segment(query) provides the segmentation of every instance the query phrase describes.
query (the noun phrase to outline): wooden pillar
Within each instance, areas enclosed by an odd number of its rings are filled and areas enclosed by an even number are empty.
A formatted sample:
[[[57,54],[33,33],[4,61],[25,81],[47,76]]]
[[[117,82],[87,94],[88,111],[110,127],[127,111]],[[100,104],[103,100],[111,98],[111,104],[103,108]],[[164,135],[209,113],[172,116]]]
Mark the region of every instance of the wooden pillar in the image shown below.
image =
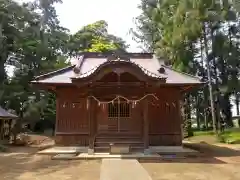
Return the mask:
[[[59,117],[60,119],[59,115],[60,109],[60,104],[59,97],[56,93],[56,112],[55,127],[53,132],[55,137],[58,131]]]
[[[3,130],[4,120],[0,119],[0,140],[3,140]]]
[[[144,113],[144,124],[143,122],[144,127],[143,129],[144,136],[143,140],[144,138],[144,148],[145,150],[149,148],[149,126],[148,111],[148,101],[146,98],[144,101],[144,111],[143,109]]]
[[[179,130],[179,131],[181,135],[181,140],[180,144],[182,145],[182,141],[184,138],[184,123],[182,115],[182,112],[180,98],[177,102],[176,100],[177,116],[176,114],[177,118],[177,123],[180,129]]]
[[[13,120],[11,118],[8,123],[9,123],[8,126],[9,124],[9,128],[8,141],[12,140],[11,139],[11,135],[12,129],[12,124]]]
[[[94,153],[94,140],[95,132],[94,133],[95,129],[94,131],[95,127],[94,129],[95,124],[94,123],[93,114],[92,109],[93,111],[93,105],[92,100],[91,98],[87,98],[88,117],[89,125],[89,148],[88,153],[90,154]]]

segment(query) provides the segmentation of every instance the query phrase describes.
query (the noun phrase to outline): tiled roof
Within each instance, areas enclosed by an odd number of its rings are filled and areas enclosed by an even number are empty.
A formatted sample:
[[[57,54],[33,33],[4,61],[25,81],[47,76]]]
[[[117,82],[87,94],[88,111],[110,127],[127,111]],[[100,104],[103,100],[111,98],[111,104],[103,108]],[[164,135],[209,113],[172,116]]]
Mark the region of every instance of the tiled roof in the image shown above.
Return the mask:
[[[0,119],[4,118],[2,119],[7,118],[17,118],[17,116],[12,114],[5,110],[1,107],[0,108]]]
[[[133,64],[139,68],[147,75],[151,77],[158,78],[162,78],[166,79],[166,84],[200,84],[202,83],[199,78],[183,73],[177,71],[171,68],[164,65],[164,60],[159,59],[155,58],[152,54],[148,53],[128,53],[130,59],[129,63]],[[33,83],[62,83],[71,84],[72,82],[71,78],[82,78],[88,76],[94,72],[100,67],[107,63],[112,61],[108,61],[106,54],[96,53],[89,53],[83,57],[78,58],[74,58],[73,61],[78,62],[79,70],[80,70],[78,74],[74,74],[73,70],[75,66],[74,65],[66,68],[37,77]],[[162,66],[165,70],[165,73],[160,73],[159,70]],[[127,61],[122,59],[116,61]]]
[[[157,78],[159,79],[166,78],[165,75],[161,74],[160,74],[157,72],[151,71],[141,65],[140,61],[142,60],[140,59],[136,59],[138,60],[131,59],[131,61],[121,60],[123,59],[109,61],[105,58],[106,59],[101,59],[101,61],[98,60],[100,59],[93,59],[85,60],[82,65],[79,74],[74,74],[76,75],[72,78],[82,78],[87,77],[93,73],[99,68],[107,64],[112,64],[110,63],[114,61],[117,62],[126,62],[139,68],[147,75],[151,77]],[[95,67],[92,66],[95,65]]]
[[[201,79],[199,77],[193,76],[189,74],[185,73],[175,70],[172,68],[164,65],[163,62],[160,62],[162,68],[163,67],[165,69],[165,73],[163,73],[167,76],[166,83],[171,84],[202,84]]]

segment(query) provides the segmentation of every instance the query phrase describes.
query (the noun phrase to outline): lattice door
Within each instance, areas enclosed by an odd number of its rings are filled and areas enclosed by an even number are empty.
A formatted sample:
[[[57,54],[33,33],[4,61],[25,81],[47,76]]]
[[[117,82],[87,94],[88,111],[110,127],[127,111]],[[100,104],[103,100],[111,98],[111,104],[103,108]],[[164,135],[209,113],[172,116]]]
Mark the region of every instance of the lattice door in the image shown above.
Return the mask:
[[[109,125],[113,124],[117,127],[114,129],[118,132],[122,132],[131,130],[130,129],[131,119],[131,112],[130,103],[126,102],[128,101],[118,99],[117,101],[113,103],[109,103],[108,106],[108,119]],[[113,121],[115,122],[112,122]]]

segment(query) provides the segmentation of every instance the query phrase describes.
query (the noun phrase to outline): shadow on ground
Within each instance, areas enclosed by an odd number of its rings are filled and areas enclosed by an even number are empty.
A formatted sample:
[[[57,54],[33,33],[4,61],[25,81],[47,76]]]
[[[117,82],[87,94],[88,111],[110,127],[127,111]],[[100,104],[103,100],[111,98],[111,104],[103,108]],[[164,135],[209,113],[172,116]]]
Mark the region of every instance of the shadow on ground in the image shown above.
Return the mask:
[[[218,159],[214,157],[207,156],[203,156],[189,157],[188,156],[179,158],[177,157],[173,157],[174,156],[170,157],[163,157],[160,159],[153,159],[143,160],[139,160],[140,163],[190,163],[207,164],[226,164],[226,162]]]
[[[212,164],[226,164],[231,162],[232,163],[240,163],[240,150],[235,150],[227,147],[223,147],[205,143],[202,142],[198,143],[184,143],[184,147],[196,150],[199,152],[193,155],[187,155],[181,154],[180,157],[177,155],[161,155],[161,158],[157,159],[139,160],[139,162],[144,163],[191,163]]]
[[[94,173],[94,168],[97,173],[100,166],[100,162],[96,161],[88,161],[90,162],[82,161],[68,161],[52,160],[50,156],[46,156],[34,155],[38,148],[28,148],[11,148],[11,152],[5,153],[0,153],[0,169],[1,179],[17,180],[21,179],[28,180],[37,178],[38,176],[44,179],[48,175],[59,176],[61,180],[61,176],[74,177],[74,172],[78,174],[82,174],[86,173],[91,174],[92,170]],[[92,165],[94,167],[91,169]]]
[[[185,143],[184,145],[185,147],[193,149],[199,151],[200,153],[204,153],[205,155],[217,157],[227,157],[240,156],[240,150],[237,150],[227,147],[218,146],[213,144],[209,144],[204,142],[199,142],[201,143]]]

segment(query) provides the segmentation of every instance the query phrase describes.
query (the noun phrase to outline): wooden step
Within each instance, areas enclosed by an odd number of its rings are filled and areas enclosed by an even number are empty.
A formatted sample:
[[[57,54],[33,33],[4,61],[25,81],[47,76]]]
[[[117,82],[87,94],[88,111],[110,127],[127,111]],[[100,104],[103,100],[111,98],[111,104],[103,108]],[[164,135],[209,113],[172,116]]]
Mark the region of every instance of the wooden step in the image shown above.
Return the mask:
[[[135,144],[136,143],[143,143],[143,140],[139,138],[109,138],[105,137],[103,138],[97,138],[96,137],[95,142],[106,143],[122,143],[120,144],[124,143],[128,143],[127,144],[131,143]]]
[[[110,146],[99,146],[101,147],[96,147],[95,146],[94,151],[98,153],[105,152],[110,152]],[[143,152],[144,151],[144,147],[142,146],[135,146],[137,147],[133,146],[135,147],[130,147],[130,151],[131,153],[134,152]]]
[[[139,137],[137,138],[143,137],[141,135],[133,134],[119,134],[115,133],[111,134],[112,133],[108,134],[98,134],[97,137],[110,137],[108,138],[115,137],[125,137],[132,138]]]
[[[131,139],[127,138],[129,139],[125,138],[99,138],[101,139],[97,138],[96,137],[95,142],[110,142],[108,143],[117,142],[127,142],[125,143],[130,142],[143,142],[142,139]]]
[[[108,135],[97,135],[96,138],[101,138],[99,139],[104,138],[111,138],[109,139],[114,138],[125,138],[134,139],[139,138],[137,139],[142,139],[142,137],[141,136],[133,135],[120,135],[114,134],[110,134]]]
[[[143,138],[140,136],[135,136],[121,135],[122,136],[118,135],[108,135],[110,136],[106,135],[99,135],[95,138]]]
[[[143,141],[137,140],[139,141],[127,140],[109,140],[103,139],[105,140],[99,140],[101,141],[97,140],[96,139],[95,143],[101,143],[106,144],[104,143],[111,144],[111,143],[118,144],[143,144]]]
[[[115,142],[112,144],[119,145],[126,145],[132,147],[142,146],[143,148],[144,144],[142,142],[138,143],[134,142],[132,143],[130,142],[126,143],[122,142],[123,143]],[[111,143],[105,143],[99,142],[95,142],[94,146],[95,144],[95,147],[103,147],[110,146]]]
[[[129,136],[125,135],[99,135],[95,138],[98,139],[134,139],[132,140],[136,139],[140,140],[143,138],[140,136],[131,136],[127,135]]]
[[[130,147],[130,152],[136,152],[143,151],[144,147],[143,139],[139,135],[135,135],[117,134],[100,134],[95,138],[95,142],[94,144],[95,148],[95,152],[110,152],[110,144],[119,145],[125,145]]]
[[[108,146],[103,146],[99,147],[96,147],[94,148],[94,152],[98,152],[96,153],[103,152],[110,152],[110,147]]]

